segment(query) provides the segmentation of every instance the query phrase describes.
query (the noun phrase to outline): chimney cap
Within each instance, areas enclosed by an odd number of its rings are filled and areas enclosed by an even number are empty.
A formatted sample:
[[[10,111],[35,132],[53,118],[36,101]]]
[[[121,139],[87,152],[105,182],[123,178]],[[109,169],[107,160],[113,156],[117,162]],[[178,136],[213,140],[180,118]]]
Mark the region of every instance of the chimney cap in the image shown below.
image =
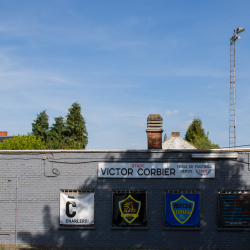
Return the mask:
[[[147,121],[162,121],[163,119],[160,114],[150,114],[147,119]]]
[[[173,132],[172,131],[171,136],[175,137],[179,137],[180,136],[180,132]]]
[[[147,128],[146,132],[148,133],[149,132],[157,132],[161,133],[163,132],[162,125],[162,120],[163,120],[161,116],[162,115],[156,114],[150,114],[147,119]]]

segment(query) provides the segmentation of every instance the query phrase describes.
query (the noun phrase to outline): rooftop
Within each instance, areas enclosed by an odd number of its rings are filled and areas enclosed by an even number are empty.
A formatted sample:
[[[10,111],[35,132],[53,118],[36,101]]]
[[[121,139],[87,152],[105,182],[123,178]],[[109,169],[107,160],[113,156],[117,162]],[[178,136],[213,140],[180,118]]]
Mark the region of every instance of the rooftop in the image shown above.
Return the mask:
[[[162,149],[196,149],[195,147],[181,137],[179,132],[172,132],[172,135],[162,143]]]

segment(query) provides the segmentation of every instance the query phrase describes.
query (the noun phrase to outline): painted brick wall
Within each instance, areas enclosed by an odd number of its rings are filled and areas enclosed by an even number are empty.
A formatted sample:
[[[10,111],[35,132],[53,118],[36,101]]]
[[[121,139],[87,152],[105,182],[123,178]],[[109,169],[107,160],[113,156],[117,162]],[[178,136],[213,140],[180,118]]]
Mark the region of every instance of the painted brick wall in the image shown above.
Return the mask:
[[[191,153],[179,152],[133,152],[122,153],[108,152],[92,153],[87,151],[83,153],[69,153],[39,154],[35,153],[11,154],[0,153],[0,169],[1,173],[0,182],[0,210],[1,214],[0,221],[0,243],[15,244],[15,207],[17,194],[17,227],[18,231],[17,244],[54,245],[94,247],[133,247],[175,249],[187,248],[192,249],[249,249],[249,232],[240,230],[227,231],[217,229],[217,193],[218,189],[237,190],[250,190],[250,174],[247,164],[229,160],[218,159],[209,161],[216,163],[216,178],[212,179],[97,179],[97,162],[203,162],[200,159],[191,159]],[[164,230],[164,194],[167,189],[187,190],[191,189],[200,190],[201,200],[200,208],[201,212],[201,231],[179,230]],[[59,221],[59,201],[60,189],[95,189],[95,229],[75,230],[60,230]],[[148,229],[115,229],[111,227],[112,219],[112,193],[113,189],[130,190],[147,190]],[[248,152],[242,152],[239,156],[238,161],[248,162]],[[61,174],[57,177],[52,173],[52,168],[56,168]],[[45,156],[50,160],[43,160]],[[16,182],[18,178],[18,187]]]

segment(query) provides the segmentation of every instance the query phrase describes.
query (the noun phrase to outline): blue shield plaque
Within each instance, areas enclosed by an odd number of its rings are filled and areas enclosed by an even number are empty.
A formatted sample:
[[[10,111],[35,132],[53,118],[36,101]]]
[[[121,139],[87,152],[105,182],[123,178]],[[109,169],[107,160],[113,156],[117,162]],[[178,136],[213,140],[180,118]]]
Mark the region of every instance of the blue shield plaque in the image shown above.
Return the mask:
[[[200,194],[188,194],[178,193],[180,194],[174,193],[166,193],[165,196],[165,224],[170,225],[190,225],[195,226],[200,225]]]

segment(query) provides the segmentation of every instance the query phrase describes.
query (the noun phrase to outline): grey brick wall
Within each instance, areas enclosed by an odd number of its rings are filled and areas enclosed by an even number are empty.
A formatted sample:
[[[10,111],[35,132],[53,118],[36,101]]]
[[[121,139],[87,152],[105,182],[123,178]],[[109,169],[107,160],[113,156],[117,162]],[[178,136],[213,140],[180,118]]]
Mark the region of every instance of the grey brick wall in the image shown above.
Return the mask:
[[[192,249],[249,249],[249,232],[242,230],[218,230],[217,221],[217,193],[218,189],[237,190],[250,190],[250,173],[248,169],[248,165],[239,161],[247,162],[250,151],[239,154],[238,161],[219,159],[209,160],[216,163],[216,177],[212,179],[97,179],[97,162],[202,162],[202,160],[192,159],[190,152],[126,152],[87,152],[81,153],[24,153],[14,154],[0,153],[0,197],[0,243],[15,244],[15,225],[18,225],[17,244],[53,245],[62,246],[105,247],[133,247],[175,249],[185,248]],[[192,189],[200,190],[201,200],[200,208],[201,214],[201,226],[199,231],[181,230],[164,230],[164,194],[166,189],[188,190]],[[73,229],[61,230],[59,224],[59,201],[60,189],[95,189],[95,229],[71,230]],[[112,229],[112,193],[113,189],[128,190],[147,190],[147,207],[148,224],[147,229]],[[52,168],[58,169],[61,175],[57,176],[52,173]],[[17,195],[17,217],[15,222],[16,194]],[[18,178],[18,187],[16,192],[16,182]],[[44,161],[45,156],[49,159]]]

